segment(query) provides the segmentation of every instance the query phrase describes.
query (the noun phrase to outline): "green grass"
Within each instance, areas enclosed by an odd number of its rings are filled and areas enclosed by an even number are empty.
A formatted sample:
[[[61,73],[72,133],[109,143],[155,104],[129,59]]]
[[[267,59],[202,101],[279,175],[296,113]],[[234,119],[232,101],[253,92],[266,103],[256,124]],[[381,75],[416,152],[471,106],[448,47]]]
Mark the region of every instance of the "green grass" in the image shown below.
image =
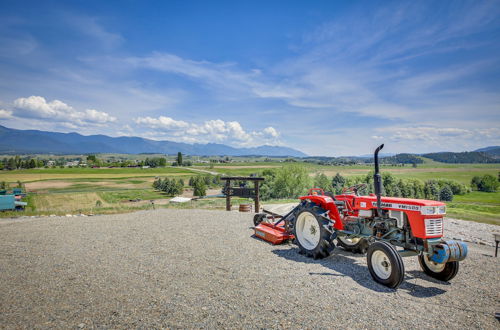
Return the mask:
[[[494,169],[482,168],[475,168],[460,170],[459,168],[455,168],[455,170],[451,171],[440,170],[436,168],[432,168],[428,171],[422,172],[415,171],[399,172],[393,172],[394,176],[400,178],[419,179],[423,181],[434,179],[445,179],[454,180],[465,184],[470,186],[471,180],[474,176],[481,176],[487,174],[497,176],[500,169],[498,168]],[[390,170],[387,171],[391,172]]]
[[[131,199],[151,200],[156,199],[162,199],[170,197],[161,192],[145,189],[143,190],[133,190],[115,191],[111,191],[99,192],[99,196],[106,202],[111,204],[116,203],[123,201],[127,201]]]
[[[150,173],[153,175],[156,173],[168,174],[169,173],[193,173],[190,170],[176,167],[152,168],[143,169],[141,168],[76,168],[58,168],[28,169],[9,171],[5,173],[21,173],[44,174],[112,174],[139,174]]]
[[[448,206],[447,211],[448,216],[473,221],[493,224],[500,225],[500,192],[491,193],[481,192],[474,192],[467,194],[454,196],[453,202],[448,202],[447,205]]]

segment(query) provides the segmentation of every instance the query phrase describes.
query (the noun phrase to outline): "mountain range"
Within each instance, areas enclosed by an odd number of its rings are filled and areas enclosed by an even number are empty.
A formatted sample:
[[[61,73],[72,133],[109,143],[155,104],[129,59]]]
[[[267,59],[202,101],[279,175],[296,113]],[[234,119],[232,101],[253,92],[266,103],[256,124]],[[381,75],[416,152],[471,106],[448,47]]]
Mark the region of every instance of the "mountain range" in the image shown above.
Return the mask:
[[[191,155],[208,156],[218,155],[225,156],[245,156],[249,155],[272,156],[282,156],[303,157],[308,155],[295,149],[281,146],[262,146],[247,148],[237,148],[222,144],[211,143],[205,144],[191,144],[169,141],[159,141],[136,137],[112,137],[104,135],[91,135],[87,136],[76,133],[63,133],[34,130],[21,130],[8,128],[0,125],[0,153],[7,154],[31,154],[38,153],[71,154],[114,153],[132,154],[151,153],[176,154],[180,152]]]

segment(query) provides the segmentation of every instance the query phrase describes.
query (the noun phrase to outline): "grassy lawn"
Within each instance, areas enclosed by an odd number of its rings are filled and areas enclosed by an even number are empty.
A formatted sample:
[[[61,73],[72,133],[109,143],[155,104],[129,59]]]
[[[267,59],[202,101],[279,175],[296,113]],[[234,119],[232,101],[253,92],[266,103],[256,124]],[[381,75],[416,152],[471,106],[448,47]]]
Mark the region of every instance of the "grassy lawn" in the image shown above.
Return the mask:
[[[481,192],[474,192],[460,196],[454,196],[453,202],[447,202],[448,207],[447,212],[448,216],[468,220],[493,224],[500,225],[500,192],[491,193]]]

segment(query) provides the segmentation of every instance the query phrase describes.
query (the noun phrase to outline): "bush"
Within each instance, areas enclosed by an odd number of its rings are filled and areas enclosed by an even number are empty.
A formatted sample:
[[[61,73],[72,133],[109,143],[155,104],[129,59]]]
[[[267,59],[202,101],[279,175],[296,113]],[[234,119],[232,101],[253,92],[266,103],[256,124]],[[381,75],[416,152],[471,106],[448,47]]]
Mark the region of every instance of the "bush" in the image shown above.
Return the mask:
[[[440,191],[439,195],[439,199],[442,201],[452,201],[453,199],[453,193],[450,187],[448,186],[444,186]]]

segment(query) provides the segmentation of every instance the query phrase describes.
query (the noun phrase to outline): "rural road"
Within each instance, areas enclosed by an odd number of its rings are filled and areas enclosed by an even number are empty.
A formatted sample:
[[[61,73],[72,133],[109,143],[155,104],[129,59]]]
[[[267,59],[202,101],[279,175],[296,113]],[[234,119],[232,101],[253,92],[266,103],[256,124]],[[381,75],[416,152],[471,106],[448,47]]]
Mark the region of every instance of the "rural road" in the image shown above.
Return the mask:
[[[492,257],[494,250],[491,246],[470,244],[470,257],[462,262],[459,274],[451,283],[442,283],[428,277],[421,272],[416,258],[405,258],[406,278],[397,291],[379,285],[370,278],[364,256],[350,254],[338,248],[331,257],[323,260],[312,260],[298,254],[295,245],[273,246],[252,237],[252,214],[220,211],[162,209],[125,214],[88,217],[57,217],[0,221],[0,328],[244,328],[471,328],[498,329],[499,323],[495,318],[495,312],[500,312],[498,272],[499,259]]]

